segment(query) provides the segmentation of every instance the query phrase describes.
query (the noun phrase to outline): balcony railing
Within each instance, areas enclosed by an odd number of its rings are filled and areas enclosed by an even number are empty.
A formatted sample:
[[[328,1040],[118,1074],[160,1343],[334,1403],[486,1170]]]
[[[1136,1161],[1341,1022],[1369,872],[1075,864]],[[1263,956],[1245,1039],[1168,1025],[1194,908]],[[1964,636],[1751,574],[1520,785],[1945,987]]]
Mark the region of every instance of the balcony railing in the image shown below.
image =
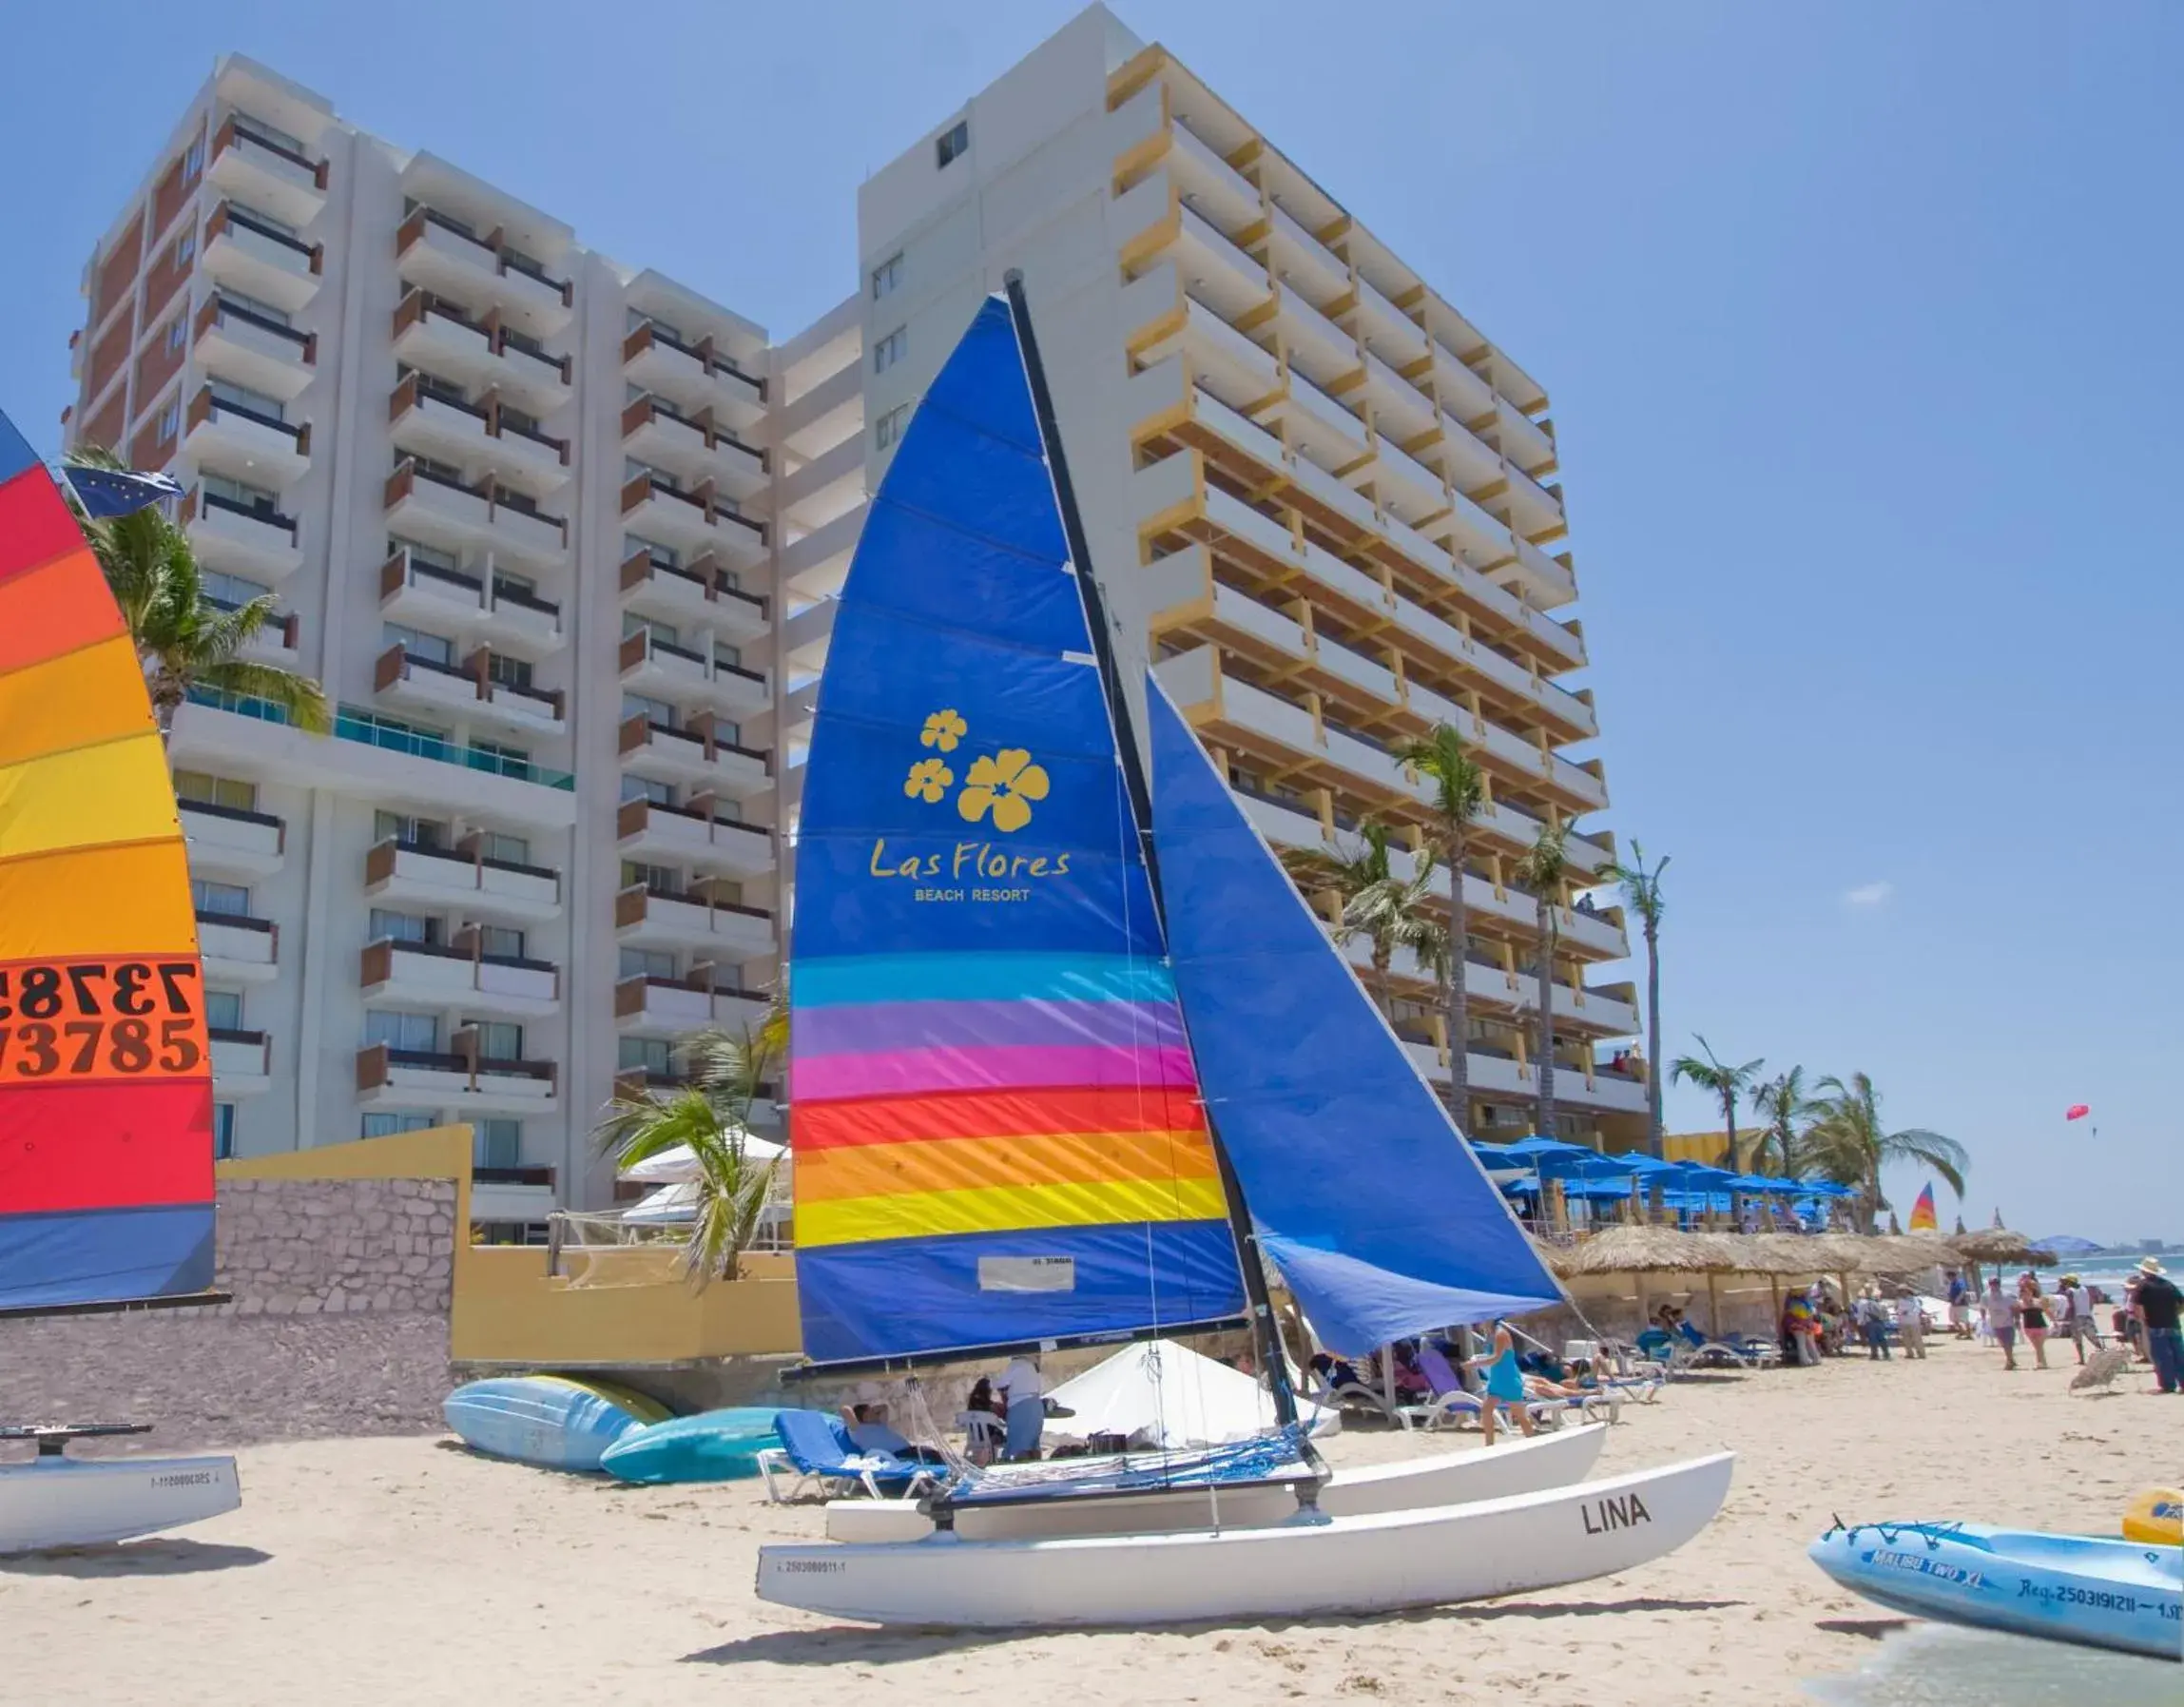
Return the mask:
[[[732,360],[718,355],[710,348],[710,339],[692,345],[655,322],[649,321],[630,332],[624,340],[624,361],[633,359],[653,343],[675,350],[696,360],[708,374],[737,381],[749,389],[757,401],[763,403],[769,395],[767,381],[763,378],[747,374]]]
[[[216,509],[239,515],[255,522],[285,531],[294,543],[298,528],[298,521],[271,506],[234,499],[206,490],[201,486],[195,488],[184,503],[181,519],[185,525],[197,512]]]
[[[383,719],[368,709],[344,704],[338,708],[332,734],[337,738],[565,791],[573,791],[574,775],[498,751],[471,747]],[[291,722],[284,708],[263,699],[198,689],[189,692],[190,703],[277,725]]]
[[[317,334],[303,331],[237,304],[222,296],[216,294],[207,298],[198,314],[194,330],[199,337],[216,325],[232,321],[247,325],[297,346],[297,360],[308,365],[316,362]]]

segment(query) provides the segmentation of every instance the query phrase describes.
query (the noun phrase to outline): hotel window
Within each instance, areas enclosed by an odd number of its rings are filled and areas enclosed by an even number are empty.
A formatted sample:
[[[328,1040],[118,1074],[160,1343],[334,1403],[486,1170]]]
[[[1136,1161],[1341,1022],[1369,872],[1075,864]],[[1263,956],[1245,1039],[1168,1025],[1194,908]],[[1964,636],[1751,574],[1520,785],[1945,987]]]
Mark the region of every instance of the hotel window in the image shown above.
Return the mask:
[[[672,625],[650,620],[626,611],[623,618],[623,638],[627,639],[640,633],[647,633],[656,643],[673,646],[679,643],[679,630]]]
[[[619,976],[624,979],[643,977],[649,979],[671,980],[676,977],[676,960],[672,951],[622,947],[619,952]]]
[[[218,378],[208,381],[207,387],[214,401],[276,423],[284,421],[285,404],[281,399],[247,387]]]
[[[390,648],[399,647],[407,657],[445,667],[453,667],[454,648],[452,640],[394,623],[384,623],[382,632],[382,646]]]
[[[204,1018],[208,1030],[216,1033],[223,1031],[234,1032],[243,1030],[243,1006],[241,993],[232,991],[207,990],[204,995]]]
[[[623,543],[624,561],[640,554],[647,555],[653,564],[672,569],[682,567],[682,554],[677,549],[654,543],[633,534],[625,533]]]
[[[218,294],[223,306],[239,310],[280,326],[293,326],[292,316],[288,311],[223,285]]]
[[[178,798],[186,803],[207,805],[227,810],[248,812],[257,810],[258,791],[254,783],[186,769],[177,769],[174,773],[174,786]]]
[[[375,813],[375,841],[395,840],[407,846],[428,849],[440,849],[447,844],[448,825],[439,821],[380,810]]]
[[[889,449],[899,440],[910,412],[910,405],[904,404],[889,410],[878,417],[874,424],[875,449],[883,451]]]
[[[382,1137],[403,1133],[429,1130],[436,1124],[436,1118],[433,1115],[417,1113],[372,1113],[362,1116],[361,1135],[366,1138]]]
[[[219,498],[255,514],[270,515],[277,513],[278,497],[274,492],[218,475],[207,473],[201,477],[201,484],[207,496]]]
[[[876,342],[873,354],[875,374],[883,373],[901,360],[906,353],[906,328],[899,327]]]
[[[475,1122],[474,1147],[474,1169],[511,1170],[521,1166],[522,1126],[521,1120],[506,1117],[483,1118]]]
[[[533,687],[533,668],[530,661],[502,653],[489,653],[487,667],[488,677],[495,685],[520,690],[531,690]]]
[[[183,175],[185,180],[195,180],[201,172],[203,160],[203,142],[201,135],[189,145],[183,161]]]
[[[625,802],[642,800],[664,806],[672,806],[675,803],[673,786],[666,782],[625,773],[620,779],[620,797]]]
[[[482,855],[486,860],[514,865],[529,865],[532,847],[527,838],[500,832],[485,831],[480,833],[480,846]]]
[[[165,326],[164,341],[165,353],[172,355],[180,354],[185,347],[187,339],[187,321],[185,316],[178,315]]]
[[[898,251],[871,270],[871,293],[874,301],[881,300],[899,287],[902,279],[903,254]]]
[[[194,909],[199,913],[231,917],[248,917],[250,912],[250,890],[245,886],[207,880],[192,879],[191,885]]]
[[[269,594],[271,590],[261,584],[223,572],[204,568],[201,572],[201,592],[205,602],[223,611],[236,611],[256,599]]]
[[[519,1023],[500,1021],[486,1022],[472,1020],[468,1026],[476,1033],[479,1057],[483,1060],[514,1062],[524,1058],[524,1029]]]
[[[438,1053],[439,1022],[435,1014],[392,1010],[369,1010],[365,1016],[364,1041],[366,1046],[384,1045],[393,1051],[422,1054]]]
[[[479,926],[480,952],[487,957],[512,960],[526,959],[526,934],[520,928],[498,925]]]
[[[669,898],[680,898],[684,893],[684,879],[678,870],[626,860],[622,864],[622,888],[641,887],[652,895]]]
[[[420,945],[438,945],[442,936],[442,921],[435,917],[412,915],[394,910],[375,907],[370,910],[368,917],[368,941],[376,941],[383,940]]]
[[[234,1155],[236,1104],[216,1102],[213,1106],[213,1136],[215,1159],[227,1159]]]
[[[196,249],[196,235],[193,228],[184,231],[178,237],[172,247],[172,266],[176,268],[185,267],[192,262]]]
[[[618,1040],[618,1069],[622,1071],[642,1071],[664,1077],[671,1075],[672,1044],[665,1039],[624,1037]]]
[[[955,160],[967,152],[969,135],[967,119],[958,122],[936,141],[937,167],[944,169]]]
[[[650,726],[671,729],[678,727],[678,710],[673,704],[645,696],[625,692],[622,697],[621,715],[625,721],[641,717]]]
[[[163,407],[157,416],[154,431],[154,442],[164,443],[174,438],[179,432],[183,405],[179,397]]]

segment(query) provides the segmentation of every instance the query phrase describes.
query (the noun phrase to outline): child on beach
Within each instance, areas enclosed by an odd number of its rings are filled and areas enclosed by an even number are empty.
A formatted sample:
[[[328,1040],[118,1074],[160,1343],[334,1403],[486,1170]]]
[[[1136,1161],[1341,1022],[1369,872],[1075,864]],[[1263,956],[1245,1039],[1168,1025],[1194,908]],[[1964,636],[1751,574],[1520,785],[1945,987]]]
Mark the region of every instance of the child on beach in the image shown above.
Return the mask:
[[[1489,1353],[1465,1360],[1465,1368],[1486,1371],[1480,1414],[1484,1446],[1495,1443],[1497,1407],[1506,1408],[1527,1438],[1535,1434],[1535,1426],[1526,1398],[1524,1380],[1518,1365],[1513,1337],[1505,1322],[1497,1320]]]

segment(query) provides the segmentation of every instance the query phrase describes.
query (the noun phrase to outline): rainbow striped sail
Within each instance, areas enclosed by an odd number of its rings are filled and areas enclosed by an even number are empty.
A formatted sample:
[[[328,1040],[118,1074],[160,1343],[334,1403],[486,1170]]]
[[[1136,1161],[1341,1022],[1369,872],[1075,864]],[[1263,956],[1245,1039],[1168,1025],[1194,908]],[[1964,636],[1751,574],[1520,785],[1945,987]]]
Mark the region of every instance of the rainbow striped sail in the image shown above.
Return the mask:
[[[818,1362],[861,1361],[1188,1326],[1235,1315],[1244,1295],[1227,1212],[1117,756],[1116,743],[1011,318],[999,299],[988,301],[927,393],[872,505],[838,612],[821,692],[797,842],[789,1085],[799,1284],[806,1355]]]
[[[196,929],[175,800],[141,668],[96,561],[52,480],[14,427],[0,415],[0,1309],[52,1308],[194,1292],[211,1285],[213,1263],[211,1082]]]

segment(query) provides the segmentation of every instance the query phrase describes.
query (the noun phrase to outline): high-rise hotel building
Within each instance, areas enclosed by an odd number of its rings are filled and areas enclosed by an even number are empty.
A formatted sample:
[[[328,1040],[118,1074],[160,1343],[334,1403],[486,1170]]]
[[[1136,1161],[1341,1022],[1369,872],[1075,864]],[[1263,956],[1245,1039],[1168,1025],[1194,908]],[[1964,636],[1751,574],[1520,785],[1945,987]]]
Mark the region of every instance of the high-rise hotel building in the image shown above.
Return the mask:
[[[1389,749],[1444,721],[1461,732],[1489,780],[1463,882],[1468,913],[1471,1037],[1447,1038],[1434,983],[1402,962],[1397,1023],[1430,1079],[1445,1084],[1448,1048],[1469,1050],[1467,1130],[1491,1138],[1530,1131],[1535,1116],[1535,902],[1512,871],[1543,823],[1590,818],[1609,804],[1602,762],[1565,751],[1598,735],[1593,696],[1558,681],[1587,663],[1553,424],[1544,389],[1260,128],[1175,59],[1094,6],[871,177],[858,196],[872,476],[980,297],[1022,268],[1091,547],[1122,630],[1128,678],[1151,661],[1275,848],[1340,848],[1367,813],[1396,824],[1414,845],[1429,820],[1424,789]],[[1590,969],[1629,954],[1620,911],[1575,904],[1613,854],[1612,840],[1587,824],[1568,839],[1574,879],[1553,897],[1560,934],[1552,967],[1559,1135],[1620,1143],[1643,1136],[1644,1083],[1620,1040],[1640,1030],[1629,984],[1589,981]]]
[[[1092,549],[1132,663],[1152,660],[1276,847],[1339,847],[1367,813],[1422,831],[1424,789],[1388,756],[1392,744],[1445,720],[1462,731],[1491,779],[1468,869],[1473,1037],[1446,1038],[1431,984],[1401,964],[1399,1024],[1430,1078],[1468,1047],[1473,1132],[1503,1136],[1531,1127],[1534,902],[1511,870],[1541,823],[1598,813],[1608,802],[1601,762],[1564,750],[1598,733],[1591,694],[1557,682],[1587,661],[1543,389],[1195,74],[1093,6],[873,177],[858,191],[859,290],[814,326],[782,341],[697,288],[591,251],[569,226],[443,160],[358,132],[323,99],[240,57],[222,60],[87,264],[68,442],[105,444],[186,486],[178,512],[220,600],[274,593],[283,613],[258,654],[319,677],[338,708],[332,738],[305,736],[249,701],[188,705],[173,736],[214,1009],[221,1142],[243,1154],[460,1118],[477,1123],[481,1217],[516,1226],[608,1193],[588,1133],[617,1084],[667,1077],[677,1035],[754,1016],[783,950],[798,788],[816,681],[865,502],[926,383],[1006,267],[1024,268]],[[1553,974],[1561,1133],[1620,1144],[1643,1130],[1644,1083],[1609,1043],[1639,1030],[1630,987],[1587,977],[1629,951],[1619,914],[1571,904],[1613,845],[1589,825],[1573,836]]]
[[[587,249],[568,225],[430,153],[406,151],[344,124],[323,99],[246,60],[222,60],[89,262],[68,443],[102,443],[184,484],[178,513],[218,601],[274,594],[282,612],[254,654],[319,678],[338,708],[332,737],[306,736],[249,699],[188,704],[171,748],[190,849],[214,1029],[219,1143],[242,1154],[467,1118],[478,1128],[479,1216],[517,1225],[604,1193],[589,1130],[618,1081],[667,1076],[676,1035],[757,1014],[780,957],[777,691],[782,569],[845,562],[863,499],[856,313],[848,307],[786,343],[686,284]]]

